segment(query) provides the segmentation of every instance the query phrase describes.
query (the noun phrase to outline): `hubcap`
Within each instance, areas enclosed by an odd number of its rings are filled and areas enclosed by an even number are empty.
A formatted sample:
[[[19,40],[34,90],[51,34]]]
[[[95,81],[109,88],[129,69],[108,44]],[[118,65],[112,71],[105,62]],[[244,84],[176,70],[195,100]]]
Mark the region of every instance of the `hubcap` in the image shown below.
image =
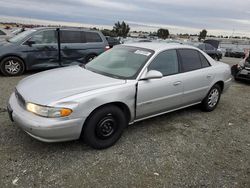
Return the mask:
[[[217,104],[219,97],[219,93],[218,89],[214,89],[210,92],[209,96],[208,101],[209,108],[210,106],[211,108],[215,106]]]
[[[19,72],[21,68],[20,63],[14,60],[10,60],[6,62],[5,65],[5,69],[7,73],[11,74],[15,74]]]
[[[98,124],[96,128],[96,135],[101,139],[106,139],[110,137],[114,134],[116,127],[116,122],[112,115],[107,115],[109,116],[104,117]]]

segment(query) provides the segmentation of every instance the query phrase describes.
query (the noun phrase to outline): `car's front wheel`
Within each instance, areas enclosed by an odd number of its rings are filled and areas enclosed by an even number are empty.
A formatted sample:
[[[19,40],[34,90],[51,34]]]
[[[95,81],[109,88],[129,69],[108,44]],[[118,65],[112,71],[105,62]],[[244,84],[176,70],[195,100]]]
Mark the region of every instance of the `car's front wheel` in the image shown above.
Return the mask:
[[[218,104],[221,96],[221,87],[217,84],[212,87],[207,95],[203,100],[201,106],[203,110],[209,112],[214,110]]]
[[[113,105],[108,105],[99,109],[92,114],[88,119],[84,127],[83,133],[82,136],[85,142],[90,146],[96,149],[104,149],[109,147],[116,143],[121,136],[124,129],[127,125],[127,121],[125,115],[122,110],[118,107]]]
[[[23,61],[20,58],[16,57],[12,56],[14,57],[7,57],[2,60],[0,64],[0,67],[1,73],[5,75],[6,76],[18,76],[22,74],[23,74],[24,70],[25,70],[25,66]]]

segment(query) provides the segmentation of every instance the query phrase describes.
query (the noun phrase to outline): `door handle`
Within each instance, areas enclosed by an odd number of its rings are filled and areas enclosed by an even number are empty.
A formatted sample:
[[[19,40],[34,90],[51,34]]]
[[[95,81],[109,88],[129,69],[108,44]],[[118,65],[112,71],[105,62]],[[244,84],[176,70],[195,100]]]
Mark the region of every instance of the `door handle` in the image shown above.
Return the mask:
[[[212,75],[207,75],[208,80],[210,78],[212,78]]]
[[[174,82],[173,85],[176,86],[180,85],[181,83],[181,81],[176,81],[178,82]]]

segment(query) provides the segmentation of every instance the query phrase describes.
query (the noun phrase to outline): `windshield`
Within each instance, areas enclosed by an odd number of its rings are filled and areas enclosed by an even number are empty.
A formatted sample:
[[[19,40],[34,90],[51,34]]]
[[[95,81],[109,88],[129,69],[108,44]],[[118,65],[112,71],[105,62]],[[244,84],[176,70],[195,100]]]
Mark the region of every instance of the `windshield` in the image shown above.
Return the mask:
[[[8,40],[9,42],[13,43],[17,43],[23,41],[23,38],[24,40],[27,36],[36,31],[36,30],[31,29],[33,30],[28,30],[21,33],[15,36]]]
[[[112,49],[102,54],[90,62],[86,65],[86,69],[87,69],[94,72],[108,76],[123,79],[134,79],[138,75],[140,71],[148,60],[153,54],[154,52],[151,50],[133,47],[124,46],[121,46],[113,48]]]

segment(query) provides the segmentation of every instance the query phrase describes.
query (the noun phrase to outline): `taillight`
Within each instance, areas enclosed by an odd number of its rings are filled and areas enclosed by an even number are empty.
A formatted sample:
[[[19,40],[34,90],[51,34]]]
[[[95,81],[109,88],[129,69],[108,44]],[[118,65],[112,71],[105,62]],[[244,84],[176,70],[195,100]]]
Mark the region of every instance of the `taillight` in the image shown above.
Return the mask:
[[[110,49],[110,46],[106,46],[105,48],[105,52],[106,51]]]

